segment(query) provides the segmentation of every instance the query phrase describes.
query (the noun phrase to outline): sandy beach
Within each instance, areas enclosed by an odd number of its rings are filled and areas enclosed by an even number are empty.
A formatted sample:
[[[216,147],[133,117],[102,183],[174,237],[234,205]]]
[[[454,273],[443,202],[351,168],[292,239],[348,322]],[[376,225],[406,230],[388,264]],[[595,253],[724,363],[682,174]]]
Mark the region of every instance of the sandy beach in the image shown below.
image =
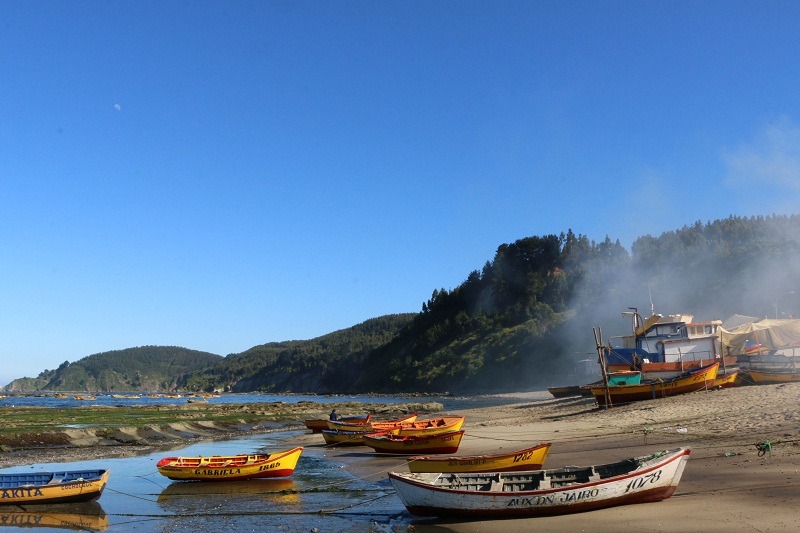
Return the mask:
[[[459,456],[513,450],[548,441],[553,444],[545,468],[603,463],[677,447],[691,447],[691,458],[675,495],[662,502],[619,507],[558,517],[481,521],[437,520],[421,519],[413,525],[417,532],[455,531],[460,532],[528,531],[532,529],[567,531],[800,531],[800,384],[753,386],[702,392],[600,410],[592,399],[581,398],[533,400],[543,398],[542,393],[532,393],[530,402],[459,412],[467,417]],[[354,475],[379,480],[388,470],[406,470],[403,458],[377,457],[359,448],[327,450],[328,455],[346,463]],[[305,435],[300,443],[310,447],[319,446],[320,435]],[[758,443],[771,442],[771,451],[759,455]]]
[[[481,521],[418,519],[410,526],[399,526],[401,531],[430,532],[447,531],[460,532],[529,531],[533,529],[569,531],[790,531],[800,530],[800,384],[753,386],[695,393],[602,410],[589,398],[552,399],[547,393],[514,394],[526,402],[454,412],[466,416],[465,433],[458,455],[469,455],[521,449],[542,442],[553,443],[545,468],[603,463],[682,446],[692,448],[690,461],[674,496],[662,502],[619,507],[558,517]],[[380,483],[391,470],[406,471],[404,457],[378,456],[367,447],[326,447],[320,434],[302,433],[291,443],[343,463],[353,476]],[[114,457],[141,452],[142,444],[110,446],[76,440],[71,447],[45,450],[7,452],[0,455],[3,466],[43,461]],[[232,437],[209,430],[208,435],[175,434],[175,440]],[[759,452],[758,444],[770,442],[772,451]],[[299,420],[289,426],[299,427]]]

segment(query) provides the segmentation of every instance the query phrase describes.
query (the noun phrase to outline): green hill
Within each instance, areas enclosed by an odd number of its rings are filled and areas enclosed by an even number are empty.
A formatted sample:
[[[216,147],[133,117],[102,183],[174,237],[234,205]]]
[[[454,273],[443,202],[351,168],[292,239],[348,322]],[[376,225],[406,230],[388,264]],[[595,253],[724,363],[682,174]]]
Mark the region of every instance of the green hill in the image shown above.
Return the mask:
[[[414,314],[394,314],[371,319],[352,327],[309,340],[271,343],[256,346],[242,353],[229,355],[214,366],[188,376],[180,384],[190,390],[208,390],[222,388],[236,392],[257,391],[293,391],[326,393],[341,390],[344,383],[349,383],[360,373],[364,360],[375,349],[391,341],[412,318]]]
[[[144,346],[100,353],[85,357],[73,363],[64,362],[56,370],[46,370],[35,378],[23,378],[12,381],[6,388],[10,391],[56,390],[75,391],[137,391],[150,392],[171,390],[175,388],[178,381],[188,373],[217,363],[222,357],[217,355],[179,347],[165,346]]]
[[[269,343],[224,358],[180,348],[146,347],[99,354],[14,383],[21,387],[85,390],[166,389],[256,391],[337,393],[380,392],[489,392],[521,390],[575,382],[578,359],[592,360],[584,354],[594,351],[593,326],[603,326],[605,338],[630,333],[630,324],[619,315],[630,307],[664,313],[690,313],[701,319],[724,318],[734,314],[762,316],[778,314],[779,295],[796,295],[782,300],[786,315],[800,316],[800,216],[735,217],[691,225],[656,236],[644,235],[635,240],[629,250],[608,237],[598,243],[570,230],[563,234],[528,237],[499,246],[493,258],[452,289],[436,289],[417,314],[386,315],[315,339]],[[187,355],[185,360],[169,364],[169,351]]]

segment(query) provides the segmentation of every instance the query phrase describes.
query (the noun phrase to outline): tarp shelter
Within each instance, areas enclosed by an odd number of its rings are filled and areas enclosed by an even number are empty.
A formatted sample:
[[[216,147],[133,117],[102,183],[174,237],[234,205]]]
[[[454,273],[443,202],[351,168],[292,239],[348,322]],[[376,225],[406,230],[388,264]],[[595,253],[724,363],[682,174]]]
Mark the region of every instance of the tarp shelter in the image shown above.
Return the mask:
[[[776,350],[800,345],[800,319],[764,319],[758,321],[746,323],[729,330],[721,327],[719,331],[722,348],[724,355],[746,355],[745,346],[748,341],[755,344],[759,344],[769,349]]]

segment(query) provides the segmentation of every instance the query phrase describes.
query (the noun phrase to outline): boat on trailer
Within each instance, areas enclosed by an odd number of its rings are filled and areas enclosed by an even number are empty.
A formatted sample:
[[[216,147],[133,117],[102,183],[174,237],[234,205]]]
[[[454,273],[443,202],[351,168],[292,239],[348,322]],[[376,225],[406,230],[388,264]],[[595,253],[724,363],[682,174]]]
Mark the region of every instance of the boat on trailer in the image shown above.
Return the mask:
[[[584,467],[566,467],[558,469],[525,472],[469,473],[409,473],[389,472],[389,477],[397,493],[410,513],[421,516],[498,518],[547,516],[581,512],[622,505],[660,501],[671,496],[676,490],[690,453],[689,448],[677,448],[608,464]]]

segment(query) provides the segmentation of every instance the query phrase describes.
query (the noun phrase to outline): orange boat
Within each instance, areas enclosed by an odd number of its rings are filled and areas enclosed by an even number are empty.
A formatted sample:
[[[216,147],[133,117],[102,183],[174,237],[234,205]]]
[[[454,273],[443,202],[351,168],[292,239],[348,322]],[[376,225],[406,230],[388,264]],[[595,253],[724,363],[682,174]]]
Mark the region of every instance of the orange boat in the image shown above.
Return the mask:
[[[404,436],[420,436],[435,435],[454,432],[460,430],[466,417],[460,416],[458,417],[445,417],[402,423],[399,426],[399,435]]]
[[[381,435],[377,434],[368,434],[364,436],[364,443],[379,453],[396,454],[446,454],[458,452],[457,451],[464,433],[464,430],[449,433],[425,436],[396,436],[388,434]]]
[[[346,421],[327,421],[328,429],[332,430],[345,431],[366,432],[368,433],[382,431],[389,431],[397,429],[401,423],[411,422],[415,421],[418,415],[414,413],[405,417],[396,420],[371,422],[367,425],[360,424],[356,424]]]

